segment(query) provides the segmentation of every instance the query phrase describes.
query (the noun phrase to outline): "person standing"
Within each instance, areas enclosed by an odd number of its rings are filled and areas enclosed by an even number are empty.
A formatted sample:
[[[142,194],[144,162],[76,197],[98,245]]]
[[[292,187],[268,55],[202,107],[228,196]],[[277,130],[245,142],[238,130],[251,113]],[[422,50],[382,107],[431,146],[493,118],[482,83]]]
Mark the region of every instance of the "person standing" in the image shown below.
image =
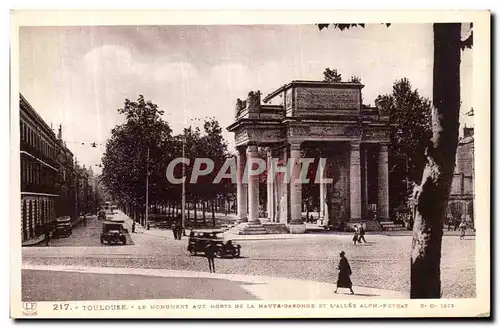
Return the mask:
[[[205,248],[205,255],[207,258],[208,263],[209,267],[209,271],[212,273],[215,273],[215,264],[214,260],[216,252],[216,248],[214,243],[212,241],[208,241],[208,242]]]
[[[354,234],[352,239],[355,246],[358,241],[359,237],[359,231],[357,225],[354,225]]]
[[[48,223],[47,222],[44,226],[44,234],[45,234],[44,238],[46,246],[49,246],[50,238],[50,227]]]
[[[339,270],[338,274],[337,285],[335,292],[336,293],[338,292],[338,288],[349,288],[350,290],[350,294],[353,296],[354,292],[352,288],[352,282],[350,278],[352,271],[348,261],[346,257],[345,256],[345,252],[341,251],[339,255],[340,256],[340,260],[338,266],[338,270]]]
[[[177,234],[178,230],[177,226],[177,222],[174,222],[172,225],[172,230],[174,238],[175,239],[177,240],[178,239]]]
[[[365,230],[363,226],[362,224],[359,229],[359,237],[358,242],[361,243],[362,239],[364,243],[367,243],[365,237],[364,238],[365,234]]]

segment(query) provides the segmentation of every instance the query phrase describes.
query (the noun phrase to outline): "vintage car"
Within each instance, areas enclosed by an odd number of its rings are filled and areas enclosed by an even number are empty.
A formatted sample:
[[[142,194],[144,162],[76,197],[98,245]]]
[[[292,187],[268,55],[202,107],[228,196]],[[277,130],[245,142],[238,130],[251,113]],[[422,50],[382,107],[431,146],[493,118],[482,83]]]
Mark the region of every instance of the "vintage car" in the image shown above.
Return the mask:
[[[191,255],[195,255],[200,252],[203,253],[209,243],[215,243],[216,251],[216,256],[220,258],[226,256],[239,257],[241,252],[241,246],[232,242],[231,240],[225,240],[223,235],[224,231],[222,230],[201,229],[197,230],[192,230],[189,236],[188,246],[187,249]]]
[[[72,233],[72,227],[71,218],[68,216],[63,216],[65,217],[60,217],[56,218],[55,222],[54,229],[52,232],[52,238],[54,238],[69,237]]]
[[[116,244],[121,243],[125,245],[126,243],[126,237],[123,231],[123,227],[121,223],[111,222],[103,222],[103,226],[102,233],[100,237],[101,244],[107,243],[108,244]]]

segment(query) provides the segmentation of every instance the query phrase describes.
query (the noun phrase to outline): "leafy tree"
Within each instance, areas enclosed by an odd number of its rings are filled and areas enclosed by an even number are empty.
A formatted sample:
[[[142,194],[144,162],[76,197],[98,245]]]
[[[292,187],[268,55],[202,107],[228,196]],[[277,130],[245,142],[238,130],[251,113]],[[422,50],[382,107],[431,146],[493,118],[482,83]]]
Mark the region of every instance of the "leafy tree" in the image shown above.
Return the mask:
[[[425,148],[430,140],[431,132],[431,101],[420,96],[417,90],[412,90],[410,80],[403,78],[394,83],[392,93],[378,96],[375,101],[375,104],[381,112],[388,113],[390,120],[394,125],[391,135],[391,142],[389,155],[390,169],[390,196],[391,204],[395,207],[407,204],[408,199],[411,195],[412,186],[420,181],[425,164]]]
[[[172,149],[171,127],[161,119],[163,111],[150,101],[145,101],[141,94],[135,102],[126,99],[123,108],[118,109],[119,113],[125,115],[126,123],[117,126],[112,130],[112,134],[106,145],[106,151],[103,158],[103,166],[102,181],[109,192],[122,203],[131,206],[135,212],[143,213],[142,207],[145,203],[146,177],[146,171],[149,171],[149,192],[151,203],[168,196],[168,185],[166,181],[164,167],[172,158],[173,154],[168,151]]]
[[[342,82],[342,78],[340,73],[335,69],[326,68],[324,72],[323,71],[324,78],[324,82],[334,83],[338,83]]]
[[[361,80],[361,78],[357,76],[353,76],[355,75],[351,76],[350,81],[350,82],[355,83],[362,83]]]
[[[426,162],[420,183],[416,190],[414,198],[416,203],[411,258],[411,281],[410,298],[441,298],[441,293],[440,267],[443,226],[453,174],[459,131],[460,91],[460,66],[461,50],[472,47],[473,41],[472,32],[467,39],[461,41],[461,23],[435,23],[433,27],[434,31],[434,60],[433,83],[432,136],[425,150]],[[360,26],[364,28],[364,24],[333,24],[334,28],[347,29],[353,26]],[[320,30],[326,28],[331,24],[317,24]]]

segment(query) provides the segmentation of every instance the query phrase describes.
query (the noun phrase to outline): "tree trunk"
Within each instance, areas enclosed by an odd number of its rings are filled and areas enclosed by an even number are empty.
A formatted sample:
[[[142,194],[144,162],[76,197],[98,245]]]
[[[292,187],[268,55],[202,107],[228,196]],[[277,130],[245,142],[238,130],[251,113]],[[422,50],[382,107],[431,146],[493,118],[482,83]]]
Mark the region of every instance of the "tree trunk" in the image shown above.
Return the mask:
[[[445,24],[439,23],[434,25],[434,57],[432,122],[433,136],[426,150],[426,164],[420,185],[416,188],[414,197],[416,204],[411,257],[411,286],[410,295],[411,299],[420,298],[441,298],[440,268],[443,227],[443,221],[447,205],[453,175],[458,138],[459,124],[460,94],[460,53],[461,23]]]

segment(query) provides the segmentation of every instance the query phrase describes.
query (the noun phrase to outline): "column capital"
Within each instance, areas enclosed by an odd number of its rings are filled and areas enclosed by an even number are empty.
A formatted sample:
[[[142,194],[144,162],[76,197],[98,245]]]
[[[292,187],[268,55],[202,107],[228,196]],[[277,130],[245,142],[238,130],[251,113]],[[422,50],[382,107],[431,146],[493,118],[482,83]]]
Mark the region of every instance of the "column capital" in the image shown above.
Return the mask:
[[[248,152],[246,153],[251,153],[258,152],[258,146],[256,145],[248,145],[246,151]]]
[[[359,151],[360,149],[360,147],[361,143],[359,142],[350,142],[350,150],[353,151]]]
[[[380,151],[388,152],[386,151],[388,151],[389,143],[381,143],[379,144],[380,146]]]
[[[291,143],[290,146],[290,150],[293,151],[300,151],[301,149],[301,143]]]

